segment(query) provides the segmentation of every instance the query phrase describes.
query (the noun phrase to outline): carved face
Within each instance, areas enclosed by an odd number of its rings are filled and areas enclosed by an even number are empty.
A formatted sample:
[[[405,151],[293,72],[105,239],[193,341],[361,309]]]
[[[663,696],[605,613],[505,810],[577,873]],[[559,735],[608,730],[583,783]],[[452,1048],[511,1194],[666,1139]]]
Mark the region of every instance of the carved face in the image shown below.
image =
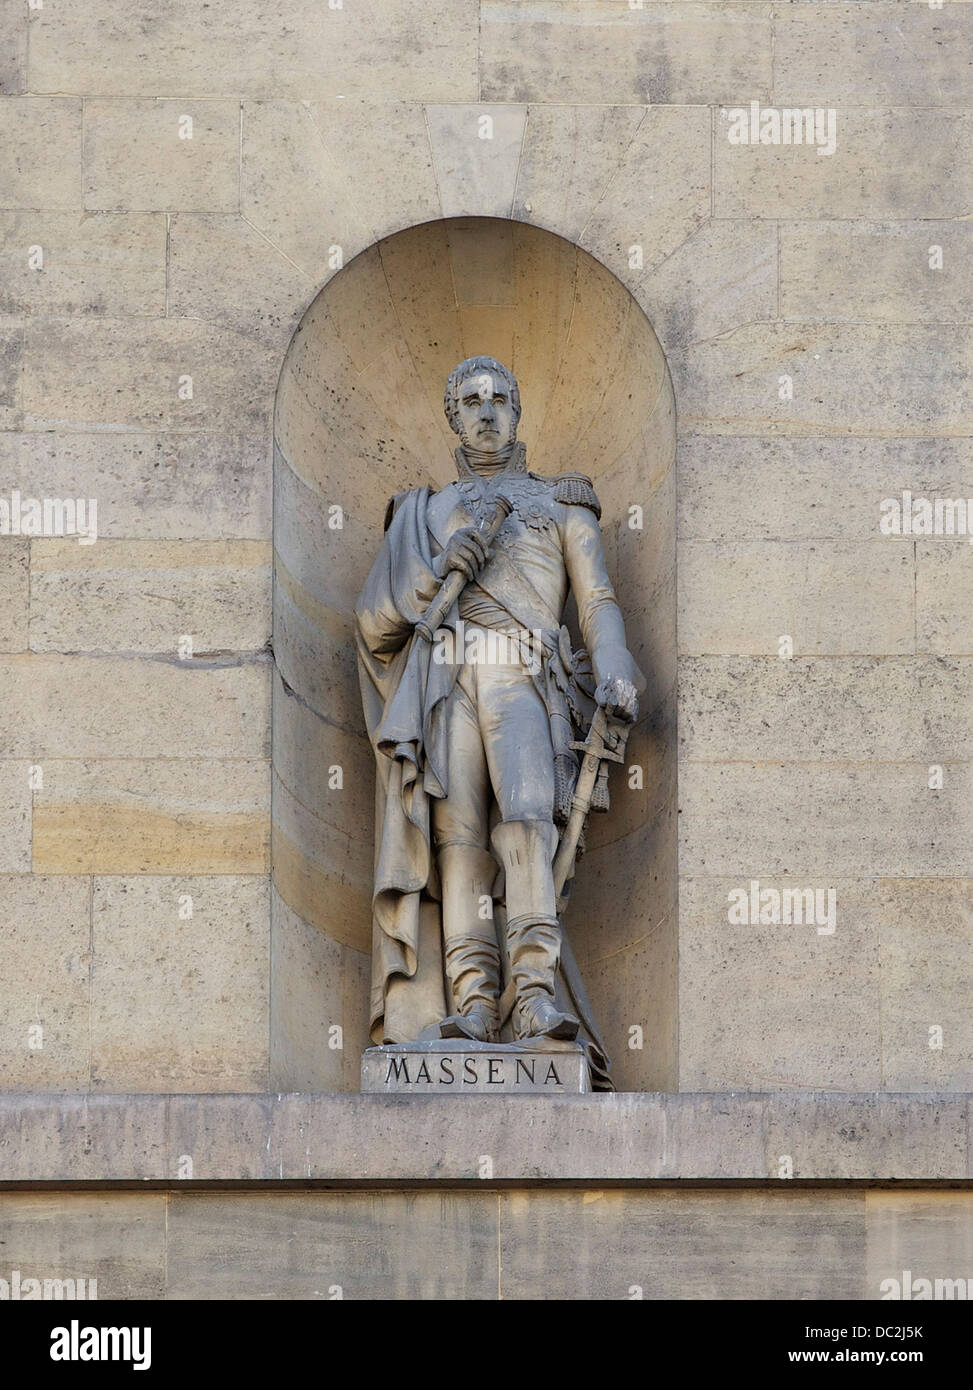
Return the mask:
[[[517,424],[507,381],[501,375],[478,371],[464,379],[459,385],[456,395],[457,406],[461,427],[460,434],[463,442],[478,450],[493,453],[500,451],[515,437]]]

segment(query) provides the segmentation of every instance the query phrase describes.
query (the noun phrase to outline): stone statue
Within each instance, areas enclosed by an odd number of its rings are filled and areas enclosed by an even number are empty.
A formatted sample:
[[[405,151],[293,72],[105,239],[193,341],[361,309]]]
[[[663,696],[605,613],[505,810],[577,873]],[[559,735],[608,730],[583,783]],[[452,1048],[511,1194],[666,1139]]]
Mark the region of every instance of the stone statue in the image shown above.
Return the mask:
[[[605,565],[597,499],[591,480],[577,471],[546,478],[526,471],[526,447],[516,439],[521,406],[517,382],[509,370],[490,357],[473,357],[456,366],[446,383],[444,412],[462,442],[455,452],[458,479],[439,491],[420,486],[390,499],[382,545],[356,606],[359,670],[366,723],[378,768],[370,1032],[376,1045],[451,1038],[463,1044],[580,1045],[586,1050],[594,1088],[611,1089],[607,1058],[559,918],[570,877],[587,804],[572,814],[585,735],[599,737],[585,796],[595,810],[607,806],[607,766],[600,757],[618,760],[645,682],[626,644],[622,617]],[[571,588],[584,650],[574,650],[562,617]],[[565,864],[555,871],[559,839]]]

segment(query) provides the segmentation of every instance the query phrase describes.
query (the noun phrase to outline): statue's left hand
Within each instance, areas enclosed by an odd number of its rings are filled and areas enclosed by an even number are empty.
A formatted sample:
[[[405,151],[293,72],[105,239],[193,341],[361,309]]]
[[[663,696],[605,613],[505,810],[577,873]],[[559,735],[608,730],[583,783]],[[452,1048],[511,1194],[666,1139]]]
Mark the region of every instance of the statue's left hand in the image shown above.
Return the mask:
[[[635,684],[624,678],[609,675],[599,684],[595,693],[595,699],[598,705],[602,706],[610,716],[634,723],[638,714],[638,693]]]

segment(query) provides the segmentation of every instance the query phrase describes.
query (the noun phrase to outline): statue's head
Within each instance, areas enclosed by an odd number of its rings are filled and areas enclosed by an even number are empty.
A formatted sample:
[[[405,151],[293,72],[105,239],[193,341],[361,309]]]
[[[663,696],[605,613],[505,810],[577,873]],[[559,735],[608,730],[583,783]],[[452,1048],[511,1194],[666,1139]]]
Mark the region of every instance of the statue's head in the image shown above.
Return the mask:
[[[499,453],[515,440],[521,409],[517,380],[507,368],[493,358],[478,356],[463,361],[451,373],[446,384],[444,403],[446,417],[451,427],[460,437],[464,445],[484,453]]]

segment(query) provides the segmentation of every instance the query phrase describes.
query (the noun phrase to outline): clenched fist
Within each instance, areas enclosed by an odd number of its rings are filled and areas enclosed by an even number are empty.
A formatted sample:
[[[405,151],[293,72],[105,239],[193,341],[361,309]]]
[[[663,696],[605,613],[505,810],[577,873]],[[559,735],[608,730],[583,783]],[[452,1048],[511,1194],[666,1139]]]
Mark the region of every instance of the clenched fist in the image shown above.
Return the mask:
[[[457,570],[465,576],[467,580],[474,581],[489,557],[489,548],[481,533],[475,527],[469,526],[456,531],[450,538],[444,550],[434,561],[434,570],[438,578],[443,579],[452,570]]]

